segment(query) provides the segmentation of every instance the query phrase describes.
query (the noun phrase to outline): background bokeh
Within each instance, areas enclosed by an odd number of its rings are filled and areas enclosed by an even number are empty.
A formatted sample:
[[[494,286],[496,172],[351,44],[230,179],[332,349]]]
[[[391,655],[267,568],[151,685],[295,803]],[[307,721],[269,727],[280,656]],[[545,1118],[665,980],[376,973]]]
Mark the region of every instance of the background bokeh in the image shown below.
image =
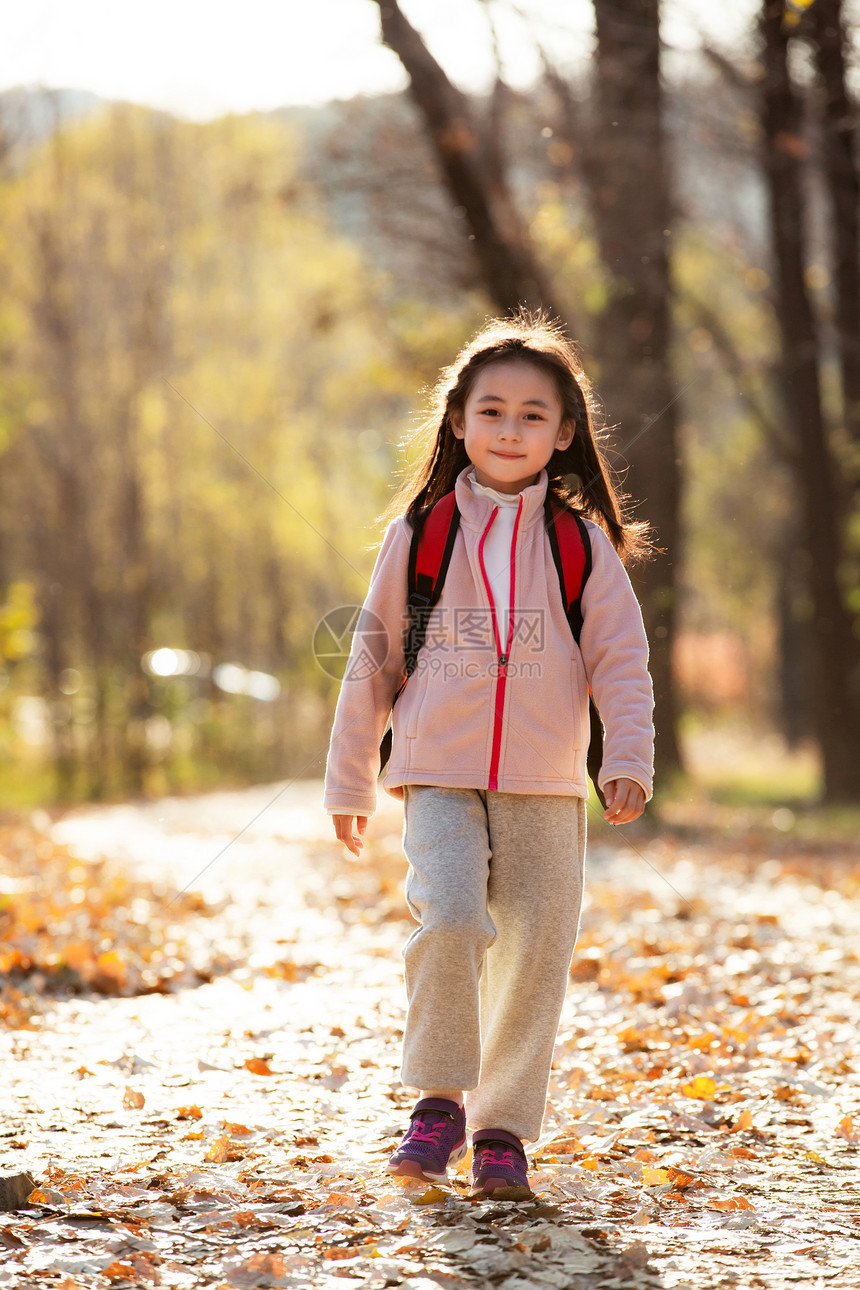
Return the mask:
[[[858,265],[855,6],[837,1],[747,4],[469,0],[453,5],[334,0],[329,5],[244,5],[241,31],[231,6],[181,5],[172,32],[167,9],[84,5],[73,38],[57,5],[34,6],[24,26],[7,16],[0,131],[0,792],[12,804],[123,797],[321,773],[337,685],[313,657],[314,628],[333,607],[361,603],[386,507],[423,406],[423,390],[485,318],[524,301],[563,317],[597,389],[615,465],[657,533],[660,557],[634,572],[653,643],[662,784],[700,784],[781,804],[860,799],[860,272]]]

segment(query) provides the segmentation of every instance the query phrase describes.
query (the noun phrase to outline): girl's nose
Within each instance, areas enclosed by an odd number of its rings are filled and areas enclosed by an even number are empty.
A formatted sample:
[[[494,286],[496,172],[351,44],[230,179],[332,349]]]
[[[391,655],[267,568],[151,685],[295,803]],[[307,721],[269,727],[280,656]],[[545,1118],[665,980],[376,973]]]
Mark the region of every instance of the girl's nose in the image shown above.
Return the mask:
[[[505,418],[501,423],[499,429],[499,437],[505,439],[518,439],[520,435],[519,427],[514,419]]]

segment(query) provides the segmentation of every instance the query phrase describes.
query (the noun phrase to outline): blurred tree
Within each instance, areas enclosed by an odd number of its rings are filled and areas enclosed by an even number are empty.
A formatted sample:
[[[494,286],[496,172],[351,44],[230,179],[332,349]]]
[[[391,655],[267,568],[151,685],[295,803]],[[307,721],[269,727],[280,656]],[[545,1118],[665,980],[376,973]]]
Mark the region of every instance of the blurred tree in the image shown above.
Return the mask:
[[[599,364],[598,385],[612,421],[620,424],[619,449],[631,461],[630,488],[657,533],[659,552],[637,575],[652,652],[652,668],[657,704],[657,769],[667,771],[680,765],[672,652],[676,623],[681,483],[677,422],[678,385],[671,365],[670,264],[671,209],[660,59],[659,0],[594,0],[597,40],[593,97],[596,120],[587,148],[594,229],[611,285],[607,304],[600,317],[596,344]]]
[[[808,150],[803,136],[801,100],[790,71],[788,53],[790,30],[784,0],[764,0],[761,16],[763,63],[760,112],[772,231],[777,309],[782,347],[781,385],[788,424],[792,427],[797,447],[797,483],[803,538],[808,555],[808,584],[812,613],[811,634],[815,652],[813,684],[815,729],[823,760],[825,796],[831,800],[860,800],[860,646],[841,586],[847,553],[849,501],[835,439],[826,421],[819,372],[821,360],[819,330],[807,284],[808,234],[803,169]]]
[[[506,158],[501,144],[499,103],[506,91],[499,79],[485,123],[477,125],[476,106],[454,86],[417,31],[404,16],[396,0],[378,0],[382,40],[397,54],[409,77],[411,94],[423,119],[454,204],[462,209],[481,269],[484,288],[498,309],[507,313],[522,303],[559,313],[553,303],[552,288],[536,258],[508,182]]]
[[[354,534],[371,506],[382,505],[395,454],[383,436],[415,385],[414,371],[403,365],[396,313],[388,315],[382,277],[368,273],[357,250],[329,233],[313,193],[298,195],[291,183],[297,160],[295,138],[281,123],[237,117],[199,126],[123,105],[55,134],[28,154],[0,190],[0,273],[14,307],[2,355],[3,370],[22,390],[0,478],[0,544],[7,572],[31,578],[39,592],[41,689],[52,711],[57,792],[95,795],[170,786],[165,774],[194,780],[193,757],[202,750],[240,776],[270,777],[301,766],[324,748],[332,681],[314,663],[311,646],[315,621],[333,605],[360,600],[373,556],[354,550]],[[232,661],[279,676],[283,693],[274,704],[226,695],[213,684],[211,665]],[[146,651],[164,645],[198,650],[204,665],[198,677],[148,677],[140,665]]]
[[[823,166],[830,211],[830,254],[835,295],[835,321],[837,330],[844,428],[853,450],[853,491],[860,498],[860,180],[857,151],[858,137],[856,104],[849,93],[846,76],[850,50],[842,0],[816,0],[810,11],[809,22],[800,29],[812,47],[819,78],[822,103]]]

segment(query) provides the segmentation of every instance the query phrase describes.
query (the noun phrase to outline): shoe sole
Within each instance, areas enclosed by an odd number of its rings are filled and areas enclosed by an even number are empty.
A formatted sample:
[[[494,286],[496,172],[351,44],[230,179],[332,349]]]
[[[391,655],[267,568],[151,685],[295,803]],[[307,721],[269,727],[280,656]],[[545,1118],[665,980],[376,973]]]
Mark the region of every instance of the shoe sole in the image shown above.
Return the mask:
[[[429,1182],[446,1184],[448,1181],[447,1168],[457,1164],[465,1157],[468,1151],[468,1144],[465,1140],[461,1145],[454,1150],[449,1157],[446,1170],[441,1173],[433,1173],[423,1168],[417,1161],[405,1159],[394,1164],[389,1163],[387,1167],[389,1173],[395,1176],[412,1178]]]
[[[535,1194],[528,1185],[506,1183],[501,1180],[490,1180],[488,1183],[473,1189],[469,1196],[469,1200],[493,1198],[500,1200],[519,1201],[528,1201],[535,1198]]]

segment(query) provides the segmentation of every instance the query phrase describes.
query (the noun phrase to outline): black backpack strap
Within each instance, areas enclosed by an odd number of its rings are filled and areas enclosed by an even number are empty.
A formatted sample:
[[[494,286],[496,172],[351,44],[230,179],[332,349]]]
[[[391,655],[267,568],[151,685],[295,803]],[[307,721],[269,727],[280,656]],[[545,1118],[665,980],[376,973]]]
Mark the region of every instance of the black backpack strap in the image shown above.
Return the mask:
[[[404,638],[405,676],[392,701],[393,707],[417,665],[418,656],[425,641],[430,615],[442,593],[460,520],[455,494],[452,490],[416,517],[411,540],[407,576],[407,606],[408,620]],[[392,731],[390,722],[380,743],[380,773],[391,757]]]
[[[587,526],[581,517],[547,496],[544,507],[546,528],[558,577],[563,604],[574,639],[578,646],[583,625],[582,600],[584,589],[592,568],[592,551]]]
[[[453,490],[424,510],[416,522],[411,541],[408,568],[407,596],[408,626],[404,643],[406,675],[411,676],[417,665],[417,659],[425,640],[430,614],[440,598],[444,585],[460,521],[460,513]]]

